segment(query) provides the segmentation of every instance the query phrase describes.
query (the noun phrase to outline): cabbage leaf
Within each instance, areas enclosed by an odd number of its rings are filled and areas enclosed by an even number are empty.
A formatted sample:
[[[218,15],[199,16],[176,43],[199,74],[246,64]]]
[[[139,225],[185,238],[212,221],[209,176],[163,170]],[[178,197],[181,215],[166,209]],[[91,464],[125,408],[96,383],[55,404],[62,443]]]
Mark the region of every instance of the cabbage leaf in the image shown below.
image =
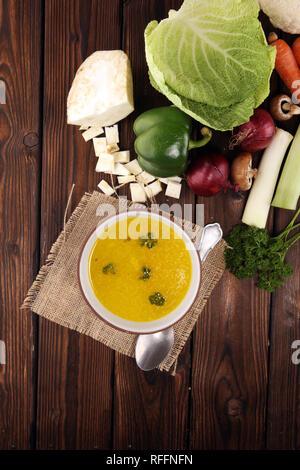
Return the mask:
[[[257,18],[259,9],[256,0],[186,0],[178,11],[170,10],[168,18],[158,23],[154,21],[150,22],[145,31],[145,43],[146,57],[152,85],[167,97],[178,107],[202,123],[219,130],[228,130],[250,119],[254,109],[269,95],[269,80],[274,66],[276,51],[274,47],[268,46],[260,23]]]

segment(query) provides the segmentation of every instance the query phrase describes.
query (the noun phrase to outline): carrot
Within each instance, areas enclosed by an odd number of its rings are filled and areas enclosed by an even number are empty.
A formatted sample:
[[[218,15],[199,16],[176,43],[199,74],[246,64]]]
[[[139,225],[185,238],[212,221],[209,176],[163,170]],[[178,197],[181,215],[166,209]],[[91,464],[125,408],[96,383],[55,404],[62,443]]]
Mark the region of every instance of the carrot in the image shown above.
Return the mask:
[[[300,37],[293,42],[292,49],[297,62],[300,68]]]
[[[283,81],[293,95],[294,101],[298,103],[300,102],[300,69],[297,63],[296,59],[290,46],[283,40],[278,38],[274,32],[269,35],[269,40],[270,44],[275,46],[277,50],[275,65],[276,70]]]

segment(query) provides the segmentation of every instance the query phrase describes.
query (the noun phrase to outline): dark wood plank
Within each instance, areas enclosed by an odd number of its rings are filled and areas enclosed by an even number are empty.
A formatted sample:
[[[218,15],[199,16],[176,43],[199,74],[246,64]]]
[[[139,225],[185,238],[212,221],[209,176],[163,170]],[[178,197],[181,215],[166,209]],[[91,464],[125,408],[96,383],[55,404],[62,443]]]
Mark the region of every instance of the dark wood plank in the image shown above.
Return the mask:
[[[73,208],[77,204],[86,190],[95,190],[98,180],[95,170],[95,158],[91,143],[85,143],[76,127],[66,125],[66,102],[69,89],[77,69],[84,59],[96,50],[107,49],[118,49],[120,45],[120,0],[89,0],[85,1],[73,0],[47,0],[45,14],[45,76],[44,99],[44,135],[41,214],[42,218],[41,245],[41,258],[45,259],[50,248],[63,226],[64,212],[72,182],[76,183],[73,198]],[[112,402],[111,378],[113,363],[113,352],[92,339],[41,319],[39,331],[39,364],[37,434],[37,448],[42,449],[76,449],[110,448]]]
[[[265,431],[268,373],[268,337],[271,295],[256,288],[253,281],[239,281],[227,271],[214,291],[198,324],[194,335],[193,350],[192,385],[192,401],[190,443],[192,449],[263,449],[265,445]],[[213,198],[199,198],[205,205],[205,223],[216,221],[220,223],[226,235],[233,225],[241,223],[241,218],[246,200],[247,193],[241,195],[230,192],[226,195],[220,194]],[[215,133],[211,146],[232,159],[234,154],[228,151],[228,134]],[[271,82],[271,95],[276,94],[278,87],[278,79],[274,72]],[[266,17],[261,15],[265,33],[273,29]],[[272,231],[273,221],[273,211],[271,209],[267,226]],[[254,162],[258,164],[261,153],[257,153],[254,157]],[[263,106],[267,108],[269,100]]]
[[[158,372],[144,373],[137,368],[134,360],[116,353],[115,370],[114,431],[113,449],[184,449],[187,445],[187,437],[190,369],[190,342],[188,342],[179,360],[176,376],[172,378],[169,374]],[[128,55],[132,64],[134,84],[135,102],[135,112],[122,123],[121,142],[124,148],[131,148],[133,153],[134,134],[132,128],[134,120],[141,112],[157,106],[168,105],[168,101],[151,87],[148,77],[144,51],[144,30],[149,21],[166,17],[170,8],[179,8],[181,1],[130,0],[124,3],[124,41],[123,48]],[[194,197],[185,185],[180,203],[190,203],[194,207]],[[157,203],[168,202],[163,195],[157,198]],[[170,199],[170,204],[178,202]]]
[[[34,441],[35,395],[35,362],[36,350],[35,316],[28,310],[20,311],[20,307],[37,271],[39,259],[39,197],[40,175],[40,70],[42,14],[40,0],[2,0],[0,4],[1,25],[0,30],[0,79],[6,83],[6,104],[0,104],[0,139],[1,175],[0,179],[1,209],[0,229],[1,237],[1,295],[0,338],[6,344],[6,364],[0,366],[0,449],[29,449]]]
[[[292,363],[292,353],[296,351],[291,347],[294,340],[300,340],[300,298],[299,281],[300,259],[300,248],[299,243],[289,251],[285,261],[294,267],[294,275],[286,281],[286,285],[275,292],[272,297],[272,308],[270,342],[270,361],[268,403],[267,442],[267,448],[272,449],[286,450],[291,449],[300,449],[300,365]],[[275,226],[278,233],[287,225],[292,216],[292,211],[276,210],[276,221]]]

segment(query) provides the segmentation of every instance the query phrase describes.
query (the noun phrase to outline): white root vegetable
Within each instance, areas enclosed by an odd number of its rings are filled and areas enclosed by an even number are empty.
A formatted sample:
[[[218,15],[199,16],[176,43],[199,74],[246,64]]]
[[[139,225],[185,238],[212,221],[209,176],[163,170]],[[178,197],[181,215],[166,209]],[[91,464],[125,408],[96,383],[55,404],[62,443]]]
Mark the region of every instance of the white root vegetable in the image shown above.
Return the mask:
[[[82,63],[77,72],[68,96],[67,109],[68,123],[76,125],[91,126],[99,125],[104,126],[108,126],[112,125],[126,117],[134,110],[133,97],[133,89],[131,68],[129,60],[126,54],[120,50],[113,50],[111,51],[96,51]]]
[[[258,0],[261,8],[265,14],[269,16],[271,22],[275,27],[280,29],[285,32],[293,34],[300,34],[300,4],[299,0]]]
[[[258,170],[257,175],[250,192],[244,212],[242,220],[245,224],[255,226],[259,228],[265,228],[272,199],[282,162],[288,147],[293,138],[291,134],[281,129],[277,128],[276,133],[270,144],[264,152]]]

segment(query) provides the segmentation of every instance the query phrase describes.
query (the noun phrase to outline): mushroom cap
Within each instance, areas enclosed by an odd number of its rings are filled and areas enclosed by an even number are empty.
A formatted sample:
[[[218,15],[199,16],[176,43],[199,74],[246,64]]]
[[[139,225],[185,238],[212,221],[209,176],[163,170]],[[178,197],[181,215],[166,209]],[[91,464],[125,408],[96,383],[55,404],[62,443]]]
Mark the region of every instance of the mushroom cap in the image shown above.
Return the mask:
[[[292,99],[288,95],[284,94],[280,94],[272,98],[270,105],[270,111],[274,119],[281,121],[285,121],[290,119],[296,114],[300,114],[300,109],[298,106],[294,105]]]
[[[253,176],[255,178],[258,169],[252,169],[252,154],[248,152],[242,152],[234,159],[231,168],[231,175],[233,183],[238,185],[240,190],[245,191],[249,190],[252,185]]]

